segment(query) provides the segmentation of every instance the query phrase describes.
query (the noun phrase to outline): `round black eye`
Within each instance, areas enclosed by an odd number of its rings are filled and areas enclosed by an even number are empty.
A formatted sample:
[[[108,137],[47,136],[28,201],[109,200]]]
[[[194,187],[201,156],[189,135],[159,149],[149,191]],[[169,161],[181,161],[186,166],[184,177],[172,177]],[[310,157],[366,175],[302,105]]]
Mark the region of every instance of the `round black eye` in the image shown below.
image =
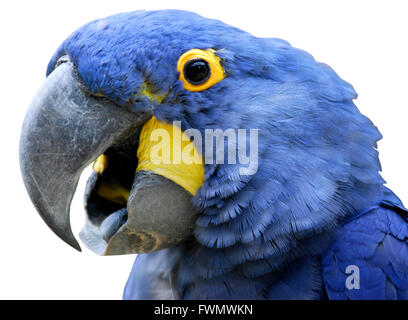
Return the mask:
[[[211,70],[208,62],[203,59],[192,59],[185,64],[183,72],[184,72],[184,76],[187,81],[194,85],[199,85],[204,83],[210,78],[211,74]]]

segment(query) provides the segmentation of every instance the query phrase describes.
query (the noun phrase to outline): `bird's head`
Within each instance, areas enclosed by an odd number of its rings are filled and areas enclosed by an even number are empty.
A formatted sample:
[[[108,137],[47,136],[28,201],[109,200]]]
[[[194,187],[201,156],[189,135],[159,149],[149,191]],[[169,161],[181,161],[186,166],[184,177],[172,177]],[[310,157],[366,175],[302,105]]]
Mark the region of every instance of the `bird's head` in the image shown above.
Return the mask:
[[[34,204],[45,221],[56,234],[75,248],[80,248],[72,233],[69,220],[69,208],[81,173],[85,167],[96,160],[94,172],[88,182],[85,198],[87,221],[80,238],[97,253],[112,254],[148,252],[175,245],[194,233],[198,241],[210,246],[223,246],[253,239],[257,234],[255,227],[261,233],[274,222],[285,221],[294,229],[297,222],[310,229],[333,222],[360,198],[339,200],[354,182],[369,186],[378,184],[378,165],[375,143],[380,136],[371,122],[360,114],[351,101],[357,96],[352,87],[341,79],[328,66],[318,63],[308,54],[279,39],[261,39],[216,20],[211,20],[186,11],[166,10],[162,11],[141,11],[116,15],[89,23],[72,34],[56,52],[48,67],[46,80],[33,101],[24,122],[20,146],[21,167],[26,187]],[[251,175],[239,175],[240,164],[208,164],[195,166],[187,175],[185,164],[175,171],[141,164],[142,146],[150,145],[146,140],[149,127],[171,128],[174,120],[180,122],[181,134],[188,129],[196,129],[204,135],[206,129],[258,129],[258,171]],[[264,212],[269,205],[274,207],[262,221],[254,219],[249,233],[237,225],[232,237],[210,231],[229,222],[246,210]],[[334,206],[323,213],[332,202]]]

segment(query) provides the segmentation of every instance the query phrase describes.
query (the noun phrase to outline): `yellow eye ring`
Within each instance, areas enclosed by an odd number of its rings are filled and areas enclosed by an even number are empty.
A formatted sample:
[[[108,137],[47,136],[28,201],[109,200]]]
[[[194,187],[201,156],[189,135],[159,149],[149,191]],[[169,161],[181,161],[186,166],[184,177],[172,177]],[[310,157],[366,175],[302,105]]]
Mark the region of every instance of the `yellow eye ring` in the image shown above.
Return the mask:
[[[184,84],[184,89],[191,91],[196,92],[205,90],[224,79],[224,71],[220,63],[220,58],[216,56],[213,49],[205,50],[197,49],[193,49],[180,56],[177,65],[177,69],[180,74],[180,79]]]

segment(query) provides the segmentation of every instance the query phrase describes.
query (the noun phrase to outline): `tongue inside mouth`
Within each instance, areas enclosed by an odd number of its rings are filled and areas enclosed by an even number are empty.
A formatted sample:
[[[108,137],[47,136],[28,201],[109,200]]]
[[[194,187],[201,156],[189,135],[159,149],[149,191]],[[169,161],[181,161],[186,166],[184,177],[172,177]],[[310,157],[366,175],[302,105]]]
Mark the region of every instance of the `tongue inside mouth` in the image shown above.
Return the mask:
[[[100,233],[103,239],[107,242],[109,242],[109,241],[112,237],[120,228],[122,226],[126,223],[128,215],[126,207],[113,213],[106,218],[104,220],[100,226]]]

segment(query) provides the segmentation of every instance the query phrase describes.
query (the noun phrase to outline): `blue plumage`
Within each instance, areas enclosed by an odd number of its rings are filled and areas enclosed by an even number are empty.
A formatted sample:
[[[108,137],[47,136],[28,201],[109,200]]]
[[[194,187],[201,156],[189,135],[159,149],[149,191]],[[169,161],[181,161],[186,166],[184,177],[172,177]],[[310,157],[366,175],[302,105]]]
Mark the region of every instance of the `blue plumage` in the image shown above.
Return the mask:
[[[338,236],[327,252],[323,256],[322,265],[324,283],[329,298],[334,299],[408,299],[408,249],[406,241],[408,236],[408,226],[407,222],[408,212],[402,205],[398,198],[386,190],[389,198],[378,205],[370,208],[345,223],[344,227],[339,230]],[[360,267],[361,285],[360,290],[348,290],[345,285],[347,275],[345,271],[348,265],[356,265]]]
[[[173,248],[138,256],[124,293],[124,298],[177,298],[320,299],[408,298],[408,280],[407,224],[397,212],[405,212],[400,202],[383,187],[384,182],[379,173],[381,169],[376,148],[381,135],[371,121],[360,113],[352,101],[358,96],[351,85],[344,81],[328,66],[317,62],[308,54],[279,39],[261,39],[215,20],[210,20],[185,11],[166,10],[150,12],[142,11],[122,14],[95,21],[81,28],[65,41],[50,62],[49,73],[60,56],[69,55],[88,90],[108,97],[119,104],[135,110],[139,107],[132,97],[143,82],[148,82],[157,94],[168,94],[160,105],[154,105],[155,117],[168,122],[181,121],[183,129],[259,129],[259,170],[254,176],[242,176],[237,173],[241,165],[209,164],[205,165],[205,181],[193,201],[201,213],[197,221],[193,239]],[[179,55],[193,48],[215,49],[227,76],[223,81],[202,92],[190,92],[184,89],[175,69]],[[346,266],[355,264],[361,267],[361,290],[345,290]]]

